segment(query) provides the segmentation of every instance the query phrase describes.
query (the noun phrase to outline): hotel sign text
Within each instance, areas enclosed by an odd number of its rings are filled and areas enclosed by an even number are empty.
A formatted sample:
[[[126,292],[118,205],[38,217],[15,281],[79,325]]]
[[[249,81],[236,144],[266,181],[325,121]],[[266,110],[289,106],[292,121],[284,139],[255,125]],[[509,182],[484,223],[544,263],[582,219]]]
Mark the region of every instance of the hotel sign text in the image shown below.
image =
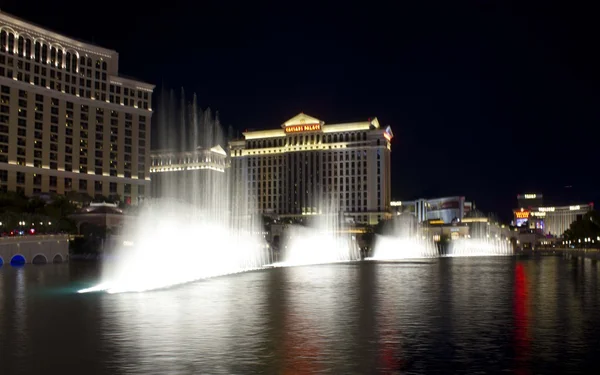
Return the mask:
[[[529,218],[529,211],[518,211],[515,213],[517,218]]]
[[[286,126],[285,128],[285,132],[288,133],[306,132],[319,131],[321,130],[321,124],[305,124],[301,125],[294,125]]]

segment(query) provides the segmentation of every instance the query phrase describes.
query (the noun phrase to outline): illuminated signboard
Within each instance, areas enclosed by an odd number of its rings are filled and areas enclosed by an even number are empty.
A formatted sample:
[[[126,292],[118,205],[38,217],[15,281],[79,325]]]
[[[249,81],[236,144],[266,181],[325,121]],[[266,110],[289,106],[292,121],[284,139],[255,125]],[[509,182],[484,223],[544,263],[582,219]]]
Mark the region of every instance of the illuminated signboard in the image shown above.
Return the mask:
[[[577,206],[570,206],[570,210],[579,210],[581,209],[580,205],[575,205]]]
[[[544,217],[546,216],[546,212],[531,212],[532,217],[533,216],[540,217]]]
[[[527,219],[529,216],[530,212],[528,211],[516,211],[515,214],[516,218],[521,219]]]
[[[555,207],[539,207],[539,211],[544,212],[553,212],[555,211]]]
[[[285,128],[285,132],[288,133],[306,132],[319,131],[321,130],[321,124],[317,123],[318,124],[312,124],[294,125],[286,126]]]
[[[525,194],[521,194],[517,195],[517,198],[520,199],[542,199],[543,197],[543,195],[542,194],[532,193],[527,193]]]
[[[429,224],[434,225],[439,225],[444,224],[444,220],[434,219],[429,221]]]

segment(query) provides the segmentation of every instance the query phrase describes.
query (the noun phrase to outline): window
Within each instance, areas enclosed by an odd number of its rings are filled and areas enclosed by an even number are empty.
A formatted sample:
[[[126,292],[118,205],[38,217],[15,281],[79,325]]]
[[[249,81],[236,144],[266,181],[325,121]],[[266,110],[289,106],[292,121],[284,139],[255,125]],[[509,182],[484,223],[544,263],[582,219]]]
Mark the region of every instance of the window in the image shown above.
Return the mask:
[[[79,180],[79,190],[82,191],[87,191],[87,180]]]

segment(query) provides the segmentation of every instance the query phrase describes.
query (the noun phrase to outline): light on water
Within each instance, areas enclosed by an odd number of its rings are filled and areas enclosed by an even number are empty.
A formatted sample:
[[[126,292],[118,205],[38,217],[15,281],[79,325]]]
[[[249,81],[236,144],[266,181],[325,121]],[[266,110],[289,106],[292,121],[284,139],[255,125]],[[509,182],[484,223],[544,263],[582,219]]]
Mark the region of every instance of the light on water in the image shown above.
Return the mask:
[[[393,260],[414,259],[438,257],[438,252],[432,239],[423,235],[421,228],[417,225],[416,218],[410,215],[406,215],[397,218],[393,221],[390,235],[377,235],[373,255],[369,260]]]
[[[440,252],[430,236],[425,235],[425,230],[417,224],[416,219],[410,214],[396,218],[389,229],[389,234],[377,236],[373,256],[368,260],[395,260],[441,257]],[[483,226],[473,226],[469,228],[472,235],[468,238],[455,238],[442,246],[447,246],[447,250],[443,256],[448,257],[500,256],[507,256],[515,254],[510,241],[488,237],[487,231],[488,225]]]
[[[231,184],[228,174],[218,168],[198,169],[198,163],[205,163],[209,166],[226,164],[222,149],[225,143],[218,120],[211,115],[209,111],[203,112],[196,107],[195,101],[189,105],[183,103],[178,107],[164,104],[161,114],[159,135],[164,147],[175,148],[186,153],[174,152],[161,161],[161,167],[177,164],[194,163],[194,167],[189,170],[179,167],[175,170],[154,174],[152,178],[160,179],[160,199],[144,203],[137,217],[125,225],[122,236],[113,238],[113,244],[108,250],[115,258],[111,261],[105,261],[102,280],[100,284],[79,292],[105,291],[112,293],[148,291],[207,278],[257,269],[270,262],[268,250],[262,235],[262,225],[248,206],[246,197],[237,195]],[[169,137],[170,131],[176,127],[173,121],[183,127],[179,142]]]
[[[307,218],[308,223],[304,226],[298,225],[291,225],[287,230],[282,257],[282,262],[273,265],[275,266],[290,266],[344,262],[360,260],[360,250],[355,238],[349,233],[348,228],[340,217],[339,211],[334,204],[321,204],[322,209],[321,214]]]
[[[438,252],[432,240],[414,237],[399,237],[377,236],[376,239],[375,250],[373,256],[367,259],[372,260],[394,260],[413,259],[432,258],[438,256]]]
[[[447,256],[452,257],[479,256],[508,256],[514,253],[512,245],[509,241],[496,239],[486,239],[469,238],[465,239],[458,239],[450,242]]]

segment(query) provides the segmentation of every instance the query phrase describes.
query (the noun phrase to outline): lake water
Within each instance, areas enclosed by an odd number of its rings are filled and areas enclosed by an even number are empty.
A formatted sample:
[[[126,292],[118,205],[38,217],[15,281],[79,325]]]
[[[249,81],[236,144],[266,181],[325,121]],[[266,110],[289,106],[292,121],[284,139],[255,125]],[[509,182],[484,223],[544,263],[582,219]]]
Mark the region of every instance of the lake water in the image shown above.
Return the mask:
[[[599,270],[597,262],[545,257],[535,259],[499,258],[440,259],[421,263],[369,263],[328,265],[266,270],[211,279],[164,290],[135,294],[76,294],[77,290],[99,281],[95,266],[87,264],[0,267],[0,374],[7,374],[294,374],[320,373],[339,374],[505,374],[600,374],[600,305]]]

